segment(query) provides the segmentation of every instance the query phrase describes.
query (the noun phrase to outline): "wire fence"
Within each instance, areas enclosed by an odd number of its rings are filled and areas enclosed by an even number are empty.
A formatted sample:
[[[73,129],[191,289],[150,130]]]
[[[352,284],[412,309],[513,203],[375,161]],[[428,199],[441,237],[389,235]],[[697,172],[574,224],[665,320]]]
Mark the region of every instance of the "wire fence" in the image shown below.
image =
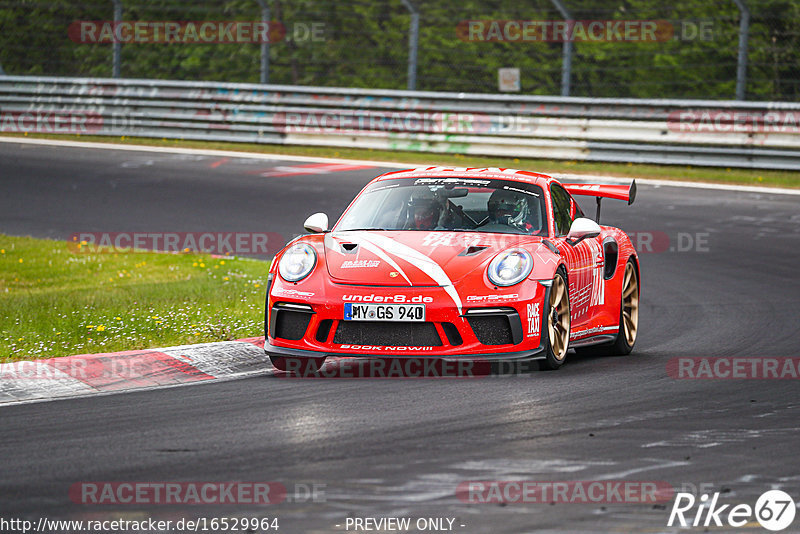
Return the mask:
[[[0,0],[0,75],[84,76],[239,82],[482,93],[513,92],[531,95],[563,95],[596,97],[743,99],[749,100],[800,101],[800,2],[789,0],[678,0],[668,3],[652,0],[461,0],[199,0],[193,3],[180,0]]]

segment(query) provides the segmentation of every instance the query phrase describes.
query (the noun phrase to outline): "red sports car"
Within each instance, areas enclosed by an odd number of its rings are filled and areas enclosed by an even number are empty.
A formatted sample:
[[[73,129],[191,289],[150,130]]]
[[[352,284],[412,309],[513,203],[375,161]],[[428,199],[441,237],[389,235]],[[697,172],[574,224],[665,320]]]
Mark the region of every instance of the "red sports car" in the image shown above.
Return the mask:
[[[640,278],[638,258],[628,234],[617,228],[599,225],[600,202],[603,197],[634,202],[636,185],[562,184],[548,175],[510,169],[430,167],[386,173],[374,179],[361,191],[330,231],[326,214],[311,215],[304,225],[309,234],[294,239],[277,255],[270,268],[267,293],[265,350],[278,370],[320,367],[327,356],[458,358],[507,361],[541,360],[545,368],[557,369],[564,363],[568,349],[613,354],[630,354],[637,336]],[[586,217],[572,195],[596,196],[596,221]]]

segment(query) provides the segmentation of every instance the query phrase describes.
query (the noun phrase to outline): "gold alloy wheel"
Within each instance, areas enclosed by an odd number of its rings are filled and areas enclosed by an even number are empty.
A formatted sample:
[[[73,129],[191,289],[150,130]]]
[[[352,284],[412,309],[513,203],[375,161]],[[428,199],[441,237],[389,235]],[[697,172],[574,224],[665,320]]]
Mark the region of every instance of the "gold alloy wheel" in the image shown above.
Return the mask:
[[[639,291],[638,282],[633,263],[628,262],[625,269],[623,284],[622,301],[622,314],[623,330],[628,346],[633,346],[636,339],[638,323]]]
[[[564,280],[561,275],[555,275],[550,291],[548,325],[550,342],[553,354],[556,360],[560,361],[564,359],[566,355],[568,347],[570,330],[570,314],[568,294]]]

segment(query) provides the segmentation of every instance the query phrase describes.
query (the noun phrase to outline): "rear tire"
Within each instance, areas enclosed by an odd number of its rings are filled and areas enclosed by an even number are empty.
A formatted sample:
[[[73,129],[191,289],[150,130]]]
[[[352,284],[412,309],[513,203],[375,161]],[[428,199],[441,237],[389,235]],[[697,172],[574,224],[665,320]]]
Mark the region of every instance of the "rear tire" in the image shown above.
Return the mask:
[[[542,334],[547,336],[545,347],[545,359],[542,366],[544,370],[557,370],[564,364],[569,346],[570,328],[571,322],[569,296],[565,273],[561,267],[554,276],[550,290],[546,311]]]
[[[271,363],[277,370],[285,372],[292,372],[302,376],[318,374],[325,361],[326,357],[298,357],[270,356]]]

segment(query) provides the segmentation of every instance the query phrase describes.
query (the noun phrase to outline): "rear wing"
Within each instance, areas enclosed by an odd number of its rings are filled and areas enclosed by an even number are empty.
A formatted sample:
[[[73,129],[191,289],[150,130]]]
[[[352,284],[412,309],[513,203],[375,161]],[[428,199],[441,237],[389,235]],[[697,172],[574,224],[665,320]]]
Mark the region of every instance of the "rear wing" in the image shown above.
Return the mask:
[[[596,220],[599,225],[600,214],[600,210],[602,198],[609,198],[627,201],[629,206],[634,202],[636,195],[636,183],[634,179],[629,185],[591,184],[562,184],[567,191],[572,195],[592,196],[596,198],[597,207]]]

